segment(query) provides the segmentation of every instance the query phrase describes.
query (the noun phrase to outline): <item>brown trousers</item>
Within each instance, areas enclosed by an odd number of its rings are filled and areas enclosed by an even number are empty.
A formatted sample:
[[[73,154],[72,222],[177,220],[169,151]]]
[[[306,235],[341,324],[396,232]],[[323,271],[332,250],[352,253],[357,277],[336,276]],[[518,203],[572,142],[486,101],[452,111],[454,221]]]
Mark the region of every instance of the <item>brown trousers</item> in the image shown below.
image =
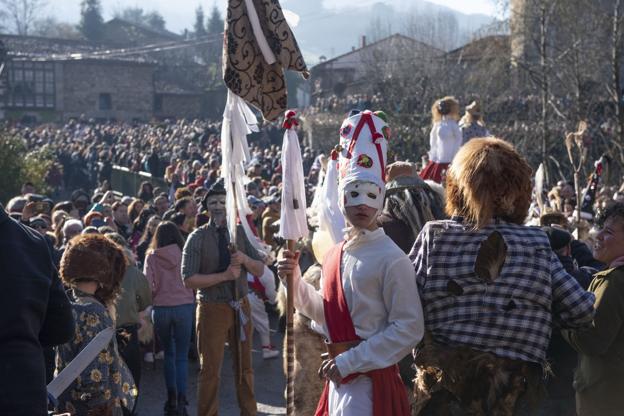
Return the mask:
[[[249,302],[246,297],[242,301],[242,309],[249,320],[245,328],[246,336],[246,341],[241,343],[242,371],[242,381],[238,385],[238,356],[236,345],[235,311],[228,304],[214,303],[199,303],[197,307],[196,320],[198,349],[200,361],[200,371],[198,383],[198,416],[218,416],[219,404],[218,400],[221,370],[223,361],[225,341],[229,343],[233,358],[233,371],[236,375],[234,379],[237,384],[237,400],[243,416],[252,416],[257,414],[257,408],[254,395],[253,376],[253,370],[251,358],[252,335],[251,314]]]

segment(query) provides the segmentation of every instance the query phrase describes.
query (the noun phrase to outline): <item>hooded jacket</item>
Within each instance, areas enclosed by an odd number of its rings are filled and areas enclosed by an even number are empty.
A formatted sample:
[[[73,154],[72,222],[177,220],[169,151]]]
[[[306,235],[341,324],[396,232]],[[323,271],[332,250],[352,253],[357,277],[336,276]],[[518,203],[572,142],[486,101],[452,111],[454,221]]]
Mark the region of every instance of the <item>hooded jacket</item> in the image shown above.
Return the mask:
[[[147,254],[144,267],[144,273],[151,287],[153,296],[153,306],[175,306],[194,303],[194,295],[193,290],[185,287],[181,275],[182,250],[175,244],[171,244],[157,249]]]

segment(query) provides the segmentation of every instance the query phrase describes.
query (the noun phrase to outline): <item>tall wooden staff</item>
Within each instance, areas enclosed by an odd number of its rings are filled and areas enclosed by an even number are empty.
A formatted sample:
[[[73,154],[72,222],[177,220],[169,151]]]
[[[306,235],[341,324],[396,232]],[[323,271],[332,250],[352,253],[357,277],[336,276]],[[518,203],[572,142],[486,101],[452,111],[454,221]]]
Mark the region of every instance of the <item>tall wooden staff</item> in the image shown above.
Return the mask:
[[[574,176],[574,182],[576,198],[576,220],[580,227],[582,198],[580,186],[580,173],[586,159],[588,149],[586,143],[583,139],[587,129],[587,125],[585,121],[579,122],[577,132],[571,133],[567,133],[565,139],[565,143],[571,165],[572,165]],[[578,161],[575,161],[573,154],[573,149],[575,145],[578,150]]]
[[[237,220],[244,208],[244,196],[241,191],[244,178],[243,161],[247,159],[248,151],[246,136],[250,131],[250,121],[256,118],[241,98],[228,91],[228,95],[223,117],[223,122],[221,132],[222,174],[226,191],[226,215],[228,231],[230,239],[229,249],[232,254],[236,251],[237,231]],[[241,327],[240,310],[236,308],[235,313],[237,372],[237,380],[238,384],[242,383],[242,350],[241,345],[243,328]],[[231,283],[234,302],[239,302],[238,278]]]
[[[287,110],[283,126],[286,130],[284,136],[281,161],[283,182],[282,187],[282,198],[279,236],[287,240],[288,251],[294,252],[296,241],[307,235],[308,231],[306,216],[306,199],[304,182],[303,167],[299,142],[295,128],[298,124],[295,111]],[[295,362],[294,349],[294,329],[293,325],[294,311],[294,298],[293,277],[291,273],[286,277],[287,285],[287,329],[286,333],[287,355],[287,415],[293,415],[294,409],[294,366]]]

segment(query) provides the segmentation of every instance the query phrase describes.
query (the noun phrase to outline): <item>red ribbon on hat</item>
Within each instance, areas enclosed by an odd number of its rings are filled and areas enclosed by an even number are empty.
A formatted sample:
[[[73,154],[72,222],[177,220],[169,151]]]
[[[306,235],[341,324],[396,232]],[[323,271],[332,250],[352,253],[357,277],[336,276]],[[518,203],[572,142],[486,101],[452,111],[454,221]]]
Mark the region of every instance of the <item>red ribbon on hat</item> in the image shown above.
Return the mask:
[[[364,125],[368,126],[372,136],[372,140],[375,145],[380,163],[381,173],[381,177],[385,182],[385,169],[383,157],[383,152],[381,146],[381,140],[385,137],[377,131],[372,118],[372,113],[368,110],[366,110],[361,113],[361,117],[354,131],[348,151],[347,156],[350,159],[356,143],[359,138],[362,129]]]
[[[297,126],[299,125],[298,121],[295,117],[297,113],[293,110],[287,110],[285,114],[285,118],[283,124],[283,128],[287,129],[291,129],[293,126]]]
[[[338,160],[339,155],[342,150],[343,150],[342,147],[343,146],[337,145],[332,149],[331,154],[331,159],[335,161],[336,160]]]

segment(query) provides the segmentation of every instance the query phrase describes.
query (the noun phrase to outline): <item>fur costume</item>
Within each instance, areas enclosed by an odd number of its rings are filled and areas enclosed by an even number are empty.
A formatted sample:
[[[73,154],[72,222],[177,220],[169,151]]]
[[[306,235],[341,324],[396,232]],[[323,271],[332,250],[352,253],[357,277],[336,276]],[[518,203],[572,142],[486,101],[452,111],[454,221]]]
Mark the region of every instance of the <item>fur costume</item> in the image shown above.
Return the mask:
[[[495,217],[516,224],[523,224],[529,210],[531,198],[532,186],[531,182],[532,170],[524,158],[519,157],[512,145],[502,140],[493,138],[472,140],[463,146],[462,150],[453,161],[446,179],[446,210],[448,215],[457,215],[462,217],[479,228]]]
[[[321,354],[326,352],[323,336],[311,329],[310,325],[311,320],[299,312],[295,312],[294,319],[295,349],[294,388],[294,411],[293,416],[308,416],[314,414],[315,408],[323,388],[323,381],[319,379],[317,372],[322,363]],[[319,289],[321,274],[321,267],[318,263],[307,269],[302,278]],[[278,299],[280,313],[284,315],[286,308],[285,289],[281,285]],[[284,357],[284,374],[286,374],[286,340],[284,339],[283,353]]]
[[[389,181],[386,185],[386,194],[384,208],[378,219],[378,223],[389,237],[407,254],[411,249],[416,237],[426,222],[446,217],[443,209],[444,205],[444,188],[435,182],[423,181],[419,176],[399,176]],[[402,380],[408,389],[412,390],[415,373],[411,354],[399,361],[399,367]]]
[[[528,211],[531,195],[531,168],[509,143],[495,138],[471,139],[456,155],[447,176],[446,210],[451,220],[429,222],[416,240],[410,256],[417,271],[417,280],[425,314],[426,336],[415,352],[417,374],[414,392],[416,402],[412,415],[440,415],[511,416],[515,414],[531,414],[529,409],[539,402],[544,390],[544,374],[548,372],[546,352],[554,318],[564,328],[581,327],[591,322],[593,299],[563,270],[542,230],[523,226]]]
[[[97,281],[99,286],[95,293],[95,297],[105,305],[110,305],[120,291],[122,281],[127,265],[127,261],[122,248],[107,237],[97,234],[88,234],[78,236],[70,240],[61,260],[60,274],[65,285],[71,286],[78,281]]]
[[[412,409],[412,415],[449,415],[462,414],[478,416],[513,416],[519,399],[522,395],[531,400],[530,405],[534,405],[544,395],[542,369],[536,364],[497,357],[493,354],[463,347],[454,348],[435,342],[430,335],[426,334],[421,348],[417,350],[415,357],[417,373],[414,388],[414,401]]]

